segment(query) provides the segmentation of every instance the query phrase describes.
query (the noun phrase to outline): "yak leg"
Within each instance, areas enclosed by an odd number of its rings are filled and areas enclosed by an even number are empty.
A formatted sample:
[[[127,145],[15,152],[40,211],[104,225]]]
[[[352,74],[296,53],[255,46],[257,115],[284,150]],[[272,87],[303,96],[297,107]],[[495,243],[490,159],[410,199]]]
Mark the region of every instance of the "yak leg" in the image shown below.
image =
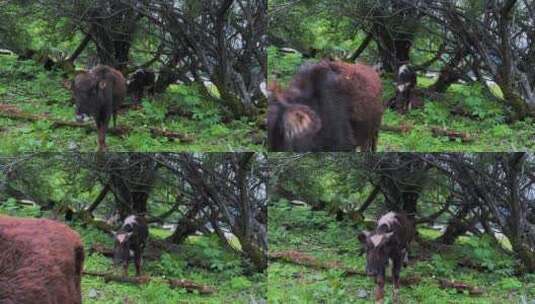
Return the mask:
[[[140,249],[136,249],[135,256],[135,262],[136,272],[136,276],[140,276],[141,274],[142,257],[142,253]]]
[[[116,128],[117,112],[117,111],[118,110],[114,109],[112,114],[113,122],[113,127]]]
[[[104,123],[102,123],[97,126],[98,130],[98,150],[99,152],[103,152],[107,151],[106,140],[107,125]]]
[[[128,272],[129,258],[127,259],[126,260],[123,266],[124,267],[123,269],[125,278],[126,277],[128,277]]]
[[[392,274],[393,280],[393,293],[392,302],[395,303],[399,303],[399,298],[400,278],[400,273],[402,262],[403,257],[399,256],[393,260]]]
[[[384,276],[377,276],[376,281],[375,300],[375,304],[383,304],[384,302],[384,289],[385,281]]]
[[[408,266],[409,258],[409,252],[408,248],[406,248],[402,250],[403,258],[403,266],[406,267]]]

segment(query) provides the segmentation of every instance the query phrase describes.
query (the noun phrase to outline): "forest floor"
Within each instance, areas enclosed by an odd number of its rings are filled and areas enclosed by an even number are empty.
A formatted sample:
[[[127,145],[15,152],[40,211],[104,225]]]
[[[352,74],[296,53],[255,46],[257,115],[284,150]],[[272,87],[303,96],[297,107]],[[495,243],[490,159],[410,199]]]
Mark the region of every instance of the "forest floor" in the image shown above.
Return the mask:
[[[229,252],[224,250],[216,237],[210,236],[192,236],[179,246],[178,250],[162,254],[159,260],[144,260],[143,274],[152,277],[149,283],[140,285],[110,281],[106,283],[103,278],[94,276],[84,275],[82,279],[82,291],[83,303],[96,304],[127,303],[146,304],[153,303],[157,304],[198,303],[208,304],[231,303],[264,303],[267,289],[267,279],[265,274],[247,274],[240,258]],[[101,244],[113,248],[113,242],[111,237],[96,229],[75,225],[71,226],[82,236],[86,253],[84,265],[84,272],[112,273],[118,276],[122,276],[122,267],[114,267],[110,258],[104,256],[98,253],[88,254],[89,250],[93,244]],[[208,287],[215,288],[215,292],[211,294],[201,294],[197,291],[189,292],[181,288],[172,289],[164,280],[172,278],[188,280]],[[25,207],[7,202],[0,205],[0,213],[15,216],[37,217],[40,213],[39,208]],[[150,227],[150,240],[160,240],[171,234],[168,230]],[[130,263],[129,276],[134,277],[135,271],[133,263]]]
[[[108,134],[107,140],[109,151],[137,151],[141,152],[162,151],[203,151],[207,152],[262,151],[265,134],[259,131],[255,121],[244,119],[223,124],[223,115],[214,102],[204,100],[193,86],[173,85],[165,93],[150,99],[144,97],[141,108],[124,110],[118,116],[118,128],[124,131],[117,134]],[[56,72],[48,72],[33,61],[17,61],[15,56],[0,55],[0,135],[1,139],[0,152],[8,153],[34,151],[75,151],[94,152],[97,148],[96,140],[97,136],[93,126],[90,130],[77,127],[55,126],[54,121],[74,122],[74,105],[71,99],[71,92],[63,86],[64,79]],[[186,139],[173,139],[167,136],[151,134],[151,127],[164,132],[173,132]],[[5,116],[11,113],[43,117],[33,121]],[[128,96],[125,103],[131,103]]]
[[[373,299],[374,283],[372,279],[360,274],[347,275],[347,269],[357,272],[365,272],[365,255],[359,257],[360,245],[356,236],[361,229],[356,225],[347,221],[338,222],[324,211],[312,211],[306,206],[294,206],[283,200],[270,204],[269,211],[269,244],[270,256],[283,252],[292,252],[296,256],[302,255],[301,260],[313,260],[318,264],[328,264],[327,269],[300,265],[272,259],[268,269],[268,298],[270,303],[371,303]],[[460,237],[453,246],[442,246],[434,250],[426,249],[413,241],[411,248],[411,259],[407,268],[403,268],[401,273],[402,287],[400,291],[400,303],[437,303],[535,303],[535,274],[518,277],[514,276],[514,259],[509,255],[493,247],[487,238]],[[459,292],[455,289],[447,288],[441,289],[438,279],[460,282],[476,288],[483,294],[471,296],[468,291]],[[439,236],[441,232],[420,226],[418,230],[421,237],[431,244],[433,239]],[[388,281],[385,288],[385,303],[391,303],[392,284]],[[460,260],[477,265],[478,271],[472,267],[460,266]],[[404,280],[418,280],[408,286],[402,286]],[[386,272],[390,275],[390,267]]]
[[[383,119],[384,128],[379,135],[378,151],[445,152],[463,152],[522,151],[535,149],[535,122],[532,118],[512,124],[508,124],[503,105],[498,101],[487,98],[479,84],[472,85],[453,85],[445,94],[437,95],[432,98],[424,97],[424,108],[411,110],[408,114],[402,115],[389,109],[385,113]],[[282,54],[276,47],[271,47],[268,52],[270,73],[269,82],[275,81],[285,87],[305,61],[300,54]],[[392,76],[382,75],[384,87],[383,102],[393,98],[395,91]],[[435,79],[424,77],[418,77],[418,89],[425,89],[433,83]],[[445,136],[443,132],[434,132],[434,130],[441,130],[464,137]]]

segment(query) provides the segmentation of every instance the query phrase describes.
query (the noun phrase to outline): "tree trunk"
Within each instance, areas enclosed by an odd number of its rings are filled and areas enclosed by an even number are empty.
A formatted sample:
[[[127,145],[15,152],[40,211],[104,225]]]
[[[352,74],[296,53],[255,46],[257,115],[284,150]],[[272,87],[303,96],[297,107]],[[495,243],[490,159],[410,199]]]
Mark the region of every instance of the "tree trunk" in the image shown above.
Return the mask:
[[[370,34],[369,33],[360,45],[355,51],[348,59],[351,63],[352,62],[356,61],[361,54],[365,51],[370,43],[373,39],[373,35]]]
[[[446,92],[449,87],[460,79],[461,75],[460,69],[458,66],[465,56],[464,48],[459,48],[455,54],[451,59],[441,70],[438,80],[431,86],[430,90],[435,92],[442,93]]]
[[[449,221],[446,229],[442,235],[437,240],[440,244],[450,245],[454,244],[457,238],[465,234],[475,222],[473,218],[468,220],[466,218],[471,208],[467,206],[463,206],[462,208],[458,210],[455,216],[451,217]]]
[[[91,36],[90,34],[86,34],[84,38],[80,44],[73,53],[67,60],[69,62],[73,64],[78,57],[83,51],[91,40]]]
[[[199,215],[202,208],[201,204],[195,201],[195,205],[177,222],[177,227],[173,233],[168,239],[170,241],[176,244],[180,244],[189,236],[193,234],[202,226],[208,221],[204,219],[196,219]]]

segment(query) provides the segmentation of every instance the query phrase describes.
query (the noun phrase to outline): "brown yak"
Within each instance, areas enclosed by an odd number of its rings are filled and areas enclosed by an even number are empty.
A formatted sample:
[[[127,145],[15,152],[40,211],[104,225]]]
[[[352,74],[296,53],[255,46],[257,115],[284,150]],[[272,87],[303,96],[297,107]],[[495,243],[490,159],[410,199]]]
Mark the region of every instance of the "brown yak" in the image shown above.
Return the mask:
[[[120,104],[124,101],[126,94],[126,84],[125,79],[121,72],[115,69],[105,65],[99,65],[88,72],[83,72],[78,74],[73,81],[72,87],[76,103],[76,117],[78,121],[83,121],[86,116],[91,116],[95,120],[98,132],[98,141],[99,151],[103,151],[107,150],[105,139],[110,119],[113,117],[113,125],[116,126],[116,117]]]
[[[48,304],[78,304],[82,301],[80,288],[83,266],[84,254],[82,242],[78,234],[67,226],[55,221],[44,219],[27,219],[4,216],[0,215],[0,303],[7,304],[31,304],[35,303]]]
[[[363,64],[350,64],[341,62],[323,61],[316,64],[308,64],[302,67],[293,80],[287,90],[282,91],[274,87],[270,95],[267,124],[268,128],[268,142],[270,151],[318,152],[325,151],[353,151],[358,147],[363,151],[375,151],[383,112],[383,106],[380,100],[382,89],[382,84],[378,74],[373,68]]]

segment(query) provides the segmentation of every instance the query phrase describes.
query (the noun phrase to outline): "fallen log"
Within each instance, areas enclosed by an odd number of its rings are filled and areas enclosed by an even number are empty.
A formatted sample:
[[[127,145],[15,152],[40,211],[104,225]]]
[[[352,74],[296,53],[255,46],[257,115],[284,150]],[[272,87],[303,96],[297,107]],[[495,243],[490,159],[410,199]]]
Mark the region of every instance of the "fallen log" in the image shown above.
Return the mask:
[[[0,104],[0,117],[3,117],[11,119],[25,120],[34,122],[35,121],[50,120],[53,128],[66,127],[70,127],[86,129],[88,131],[96,131],[94,125],[89,123],[81,123],[74,121],[67,121],[51,119],[45,115],[36,115],[24,112],[14,106],[5,104]],[[191,136],[179,133],[152,127],[148,129],[153,137],[166,137],[172,140],[178,140],[185,143],[192,143],[194,140]],[[113,128],[108,128],[108,133],[121,137],[133,131],[133,129],[127,126],[120,126]]]
[[[152,260],[152,261],[160,259],[162,253],[160,248],[157,248],[157,242],[150,240],[148,245],[143,254],[143,258],[146,260]],[[99,243],[93,243],[88,251],[89,255],[94,254],[92,253],[97,253],[101,254],[106,257],[113,258],[114,254],[113,249]]]
[[[178,133],[162,129],[151,127],[150,132],[153,136],[157,136],[166,137],[169,139],[173,140],[177,139],[182,142],[185,143],[189,143],[193,142],[193,140],[190,136],[183,134]]]
[[[94,253],[98,253],[103,255],[104,256],[109,257],[113,257],[114,255],[114,253],[112,249],[110,248],[108,248],[103,245],[98,243],[93,243],[95,244],[92,244],[88,251],[89,255],[92,255]]]
[[[433,136],[443,136],[447,137],[451,140],[454,141],[458,139],[459,139],[463,142],[472,142],[474,139],[468,134],[458,131],[454,131],[439,127],[432,127],[432,132]]]
[[[296,251],[286,251],[282,252],[275,252],[269,254],[269,259],[277,261],[281,261],[300,265],[318,269],[326,269],[339,268],[341,267],[340,263],[336,261],[332,261],[326,262],[318,261],[315,257]]]
[[[109,273],[100,273],[96,272],[84,271],[83,274],[86,275],[102,277],[105,282],[115,281],[113,282],[128,283],[135,284],[139,285],[146,284],[151,281],[151,277],[147,276],[131,277],[120,276]]]
[[[381,125],[380,129],[383,131],[389,132],[400,133],[407,133],[411,131],[413,127],[409,125],[406,125],[402,124],[398,126],[382,125]]]
[[[181,107],[173,106],[171,106],[168,110],[165,116],[167,118],[174,116],[178,116],[186,118],[191,119],[193,118],[194,114],[192,111],[186,110]]]
[[[480,288],[475,286],[470,285],[466,283],[461,282],[452,280],[438,278],[437,280],[439,283],[440,288],[444,289],[449,288],[455,289],[460,293],[464,292],[466,290],[468,291],[470,295],[482,295],[484,291]]]
[[[110,282],[110,281],[122,283],[127,283],[139,285],[147,284],[151,281],[158,281],[163,283],[167,283],[171,288],[183,288],[190,292],[197,292],[200,294],[208,295],[217,292],[216,288],[210,286],[197,283],[188,280],[182,279],[161,279],[148,276],[130,277],[120,276],[109,273],[103,273],[87,271],[83,271],[83,275],[95,276],[103,278],[105,282]]]
[[[181,279],[168,279],[167,281],[170,287],[174,288],[179,287],[179,288],[183,288],[191,292],[193,291],[197,291],[201,294],[212,294],[216,292],[216,289],[213,287],[196,283],[187,280]]]
[[[314,257],[297,251],[285,251],[283,252],[275,252],[269,254],[269,258],[272,260],[295,264],[323,270],[338,269],[343,271],[343,276],[347,277],[348,276],[358,275],[359,276],[368,276],[365,272],[350,268],[344,267],[340,262],[336,261],[329,261],[323,262],[318,260]],[[408,286],[417,284],[421,281],[421,277],[414,276],[410,277],[400,277],[400,284],[404,286]],[[387,282],[393,279],[390,277],[386,277]]]

